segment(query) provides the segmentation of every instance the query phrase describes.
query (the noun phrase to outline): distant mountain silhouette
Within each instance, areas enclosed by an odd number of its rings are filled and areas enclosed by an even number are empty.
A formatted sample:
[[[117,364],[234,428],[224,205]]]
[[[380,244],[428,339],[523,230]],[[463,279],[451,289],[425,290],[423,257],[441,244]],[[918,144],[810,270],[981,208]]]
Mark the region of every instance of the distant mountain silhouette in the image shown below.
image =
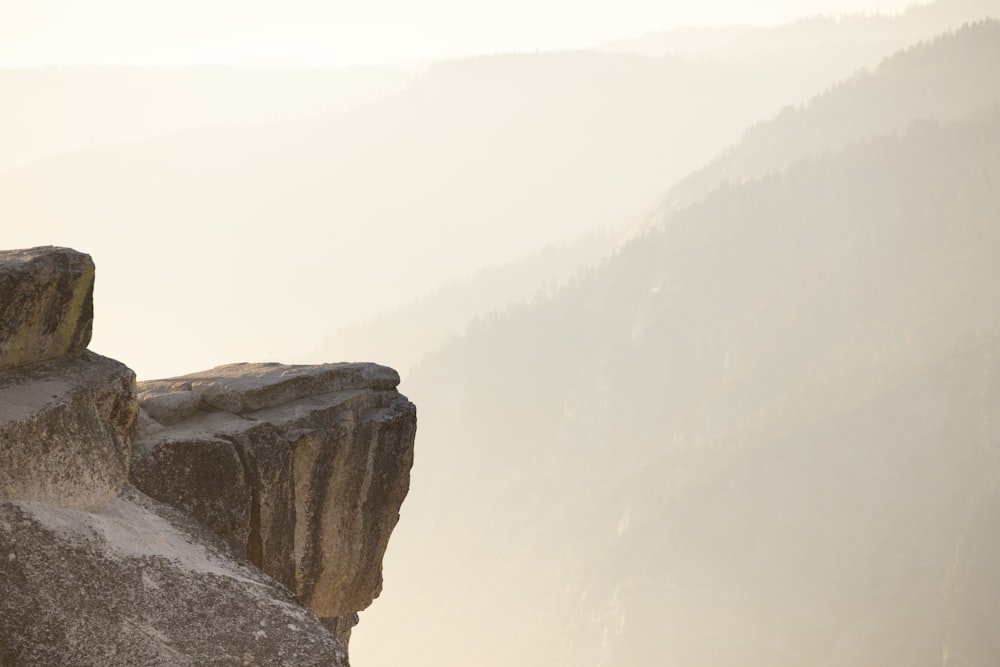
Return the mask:
[[[739,143],[706,166],[682,180],[661,204],[668,210],[689,204],[727,181],[737,182],[786,168],[799,159],[822,155],[873,136],[899,128],[917,119],[953,120],[973,110],[1000,102],[1000,78],[983,63],[1000,62],[1000,21],[988,20],[968,25],[958,30],[912,46],[885,59],[870,73],[864,72],[838,84],[803,105],[786,107],[776,118],[749,127]]]
[[[800,106],[789,106],[774,119],[751,126],[737,146],[679,182],[648,217],[639,216],[637,226],[661,223],[668,211],[696,200],[728,180],[741,180],[785,168],[797,160],[837,150],[853,142],[899,128],[918,118],[953,119],[976,108],[1000,101],[1000,80],[980,64],[1000,59],[999,23],[990,21],[976,24],[901,51],[880,64],[871,74],[865,72],[830,87],[826,92]],[[435,348],[449,335],[459,334],[468,320],[496,312],[537,291],[530,283],[530,262],[508,265],[509,285],[522,284],[524,289],[497,290],[488,281],[497,271],[464,280],[466,299],[450,289],[427,295],[400,310],[344,328],[309,359],[317,361],[330,354],[346,352],[359,358],[399,359],[404,368]],[[861,17],[842,22],[825,19],[814,19],[822,25],[832,24],[832,33],[856,24],[866,27],[864,33],[871,39],[881,36],[880,44],[892,43],[906,35],[930,31],[931,18],[945,23],[950,15],[942,16],[946,3],[936,10],[913,8],[901,18]],[[983,10],[981,4],[971,3],[956,15],[974,14]],[[742,33],[746,28],[718,29],[721,34]],[[572,275],[573,267],[560,262],[560,273]],[[552,255],[551,261],[563,262],[576,254],[563,255],[563,261]],[[690,41],[710,28],[688,35]],[[602,254],[594,247],[593,260]],[[450,315],[441,317],[446,306]]]
[[[747,124],[780,108],[789,91],[769,86],[770,74],[751,76],[728,66],[583,52],[490,56],[438,64],[402,92],[362,108],[297,122],[209,127],[49,158],[0,175],[0,215],[18,222],[6,242],[19,246],[57,243],[89,248],[109,279],[96,304],[156,302],[159,307],[106,312],[107,328],[95,333],[95,344],[109,353],[137,360],[139,376],[176,374],[233,358],[271,358],[281,349],[299,349],[303,354],[329,332],[400,305],[447,282],[611,225],[623,225],[645,209],[662,188],[721,150]],[[144,259],[149,243],[162,255],[185,258],[188,271],[156,270]],[[199,322],[208,338],[181,326],[173,331],[160,320],[160,307],[175,321]],[[156,367],[141,367],[151,337],[162,351]],[[212,304],[190,296],[207,290],[220,295]],[[255,331],[252,337],[232,337],[233,331]]]
[[[423,448],[414,496],[388,569],[406,590],[395,600],[418,600],[388,624],[408,615],[425,619],[414,635],[400,635],[410,654],[458,665],[480,646],[502,646],[481,664],[592,665],[597,654],[606,665],[927,665],[946,651],[985,665],[1000,659],[1000,648],[985,629],[998,620],[1000,592],[1000,422],[993,417],[1000,394],[1000,276],[995,259],[1000,249],[1000,161],[1000,107],[945,128],[929,121],[749,184],[724,187],[678,216],[666,229],[642,236],[550,301],[483,320],[420,367],[407,385],[422,407]],[[419,603],[454,580],[475,582],[427,605]],[[404,561],[418,543],[432,566]],[[514,623],[521,629],[517,644],[501,643]]]
[[[449,339],[461,335],[470,321],[480,316],[495,315],[516,304],[525,304],[548,298],[559,288],[606,257],[621,240],[618,234],[592,234],[573,242],[548,246],[519,260],[488,267],[468,277],[454,280],[396,309],[344,327],[327,338],[312,354],[313,359],[331,359],[346,355],[361,359],[378,359],[396,369],[404,376],[426,355],[437,350]]]
[[[216,66],[177,68],[146,68],[115,66],[80,66],[0,71],[0,172],[55,154],[128,141],[145,139],[180,130],[222,123],[276,121],[309,117],[349,108],[381,98],[404,87],[412,76],[391,66],[343,69],[255,70]]]
[[[964,664],[993,664],[1000,656],[990,629],[1000,617],[1000,421],[993,417],[1000,394],[1000,276],[995,259],[1000,251],[1000,108],[977,94],[948,99],[944,123],[907,114],[855,117],[853,133],[780,171],[720,184],[687,207],[672,210],[601,265],[546,300],[480,319],[419,367],[408,381],[409,394],[421,407],[423,448],[407,513],[386,569],[405,591],[365,619],[369,633],[421,617],[421,624],[395,636],[410,657],[459,664],[759,666],[936,664],[946,654]],[[953,79],[984,82],[983,72],[970,70],[969,54],[989,54],[996,26],[983,23],[891,59],[874,76],[844,85],[855,108],[876,108],[922,67],[944,88],[914,86],[929,97],[950,91]],[[803,137],[828,134],[824,114],[808,112],[836,98],[833,91],[802,111]],[[447,603],[433,594],[448,589]]]
[[[834,86],[808,103],[787,109],[772,120],[755,125],[745,132],[742,142],[700,170],[681,180],[650,218],[639,217],[643,224],[662,224],[670,209],[699,198],[730,179],[738,181],[779,170],[809,156],[823,155],[857,141],[887,132],[920,118],[951,119],[990,103],[1000,102],[1000,80],[980,64],[1000,57],[997,22],[982,22],[907,49],[885,60],[870,74],[860,74]],[[342,329],[315,352],[312,361],[347,353],[353,357],[390,360],[404,370],[440,345],[450,335],[458,335],[473,317],[488,317],[537,293],[553,273],[571,277],[576,267],[585,267],[610,252],[616,237],[609,238],[603,249],[591,239],[583,246],[553,248],[528,260],[488,271],[425,296],[396,311]],[[575,248],[588,248],[586,262]]]
[[[849,68],[829,74],[847,75],[854,69],[888,55],[915,42],[929,38],[945,30],[956,29],[969,22],[975,22],[989,17],[1000,18],[1000,3],[996,0],[937,0],[923,4],[913,4],[900,14],[871,13],[840,16],[812,16],[776,26],[761,27],[755,26],[676,28],[647,33],[637,37],[596,45],[597,50],[655,57],[670,54],[727,62],[739,62],[751,67],[772,66],[795,56],[805,63],[824,63],[828,66]]]
[[[645,34],[636,38],[600,45],[594,48],[610,52],[640,54],[654,57],[669,54],[681,55],[703,62],[725,63],[742,69],[748,73],[769,72],[773,84],[799,93],[786,97],[786,103],[797,103],[822,92],[830,82],[846,78],[919,41],[929,39],[942,32],[990,17],[1000,20],[1000,0],[939,0],[929,3],[912,5],[902,14],[868,14],[806,17],[786,24],[766,27],[679,28]]]

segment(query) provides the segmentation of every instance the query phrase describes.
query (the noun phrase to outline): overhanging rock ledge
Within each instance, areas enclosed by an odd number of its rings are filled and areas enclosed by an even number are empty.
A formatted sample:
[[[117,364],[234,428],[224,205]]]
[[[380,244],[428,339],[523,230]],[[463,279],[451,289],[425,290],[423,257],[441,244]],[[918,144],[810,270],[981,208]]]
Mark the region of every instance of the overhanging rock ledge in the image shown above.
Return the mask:
[[[382,365],[350,363],[296,366],[273,364],[232,364],[181,377],[139,383],[139,402],[145,414],[135,450],[131,477],[136,486],[150,496],[183,510],[225,538],[239,556],[244,556],[290,588],[332,627],[343,628],[356,612],[365,609],[381,591],[381,562],[408,488],[416,423],[415,406],[397,392],[398,373]]]

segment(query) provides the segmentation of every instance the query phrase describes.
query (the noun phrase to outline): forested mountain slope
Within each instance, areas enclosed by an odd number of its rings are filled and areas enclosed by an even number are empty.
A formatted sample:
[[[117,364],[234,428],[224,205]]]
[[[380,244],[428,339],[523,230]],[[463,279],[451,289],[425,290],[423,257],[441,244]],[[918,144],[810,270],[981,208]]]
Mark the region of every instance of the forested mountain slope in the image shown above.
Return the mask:
[[[838,84],[802,105],[790,105],[774,118],[754,125],[745,131],[741,141],[704,167],[684,179],[673,189],[663,204],[668,210],[691,203],[728,180],[736,182],[786,168],[796,160],[835,151],[851,143],[889,131],[921,118],[951,121],[975,109],[1000,103],[1000,79],[986,63],[1000,62],[1000,21],[984,20],[909,47],[885,59],[871,72],[862,72]]]
[[[667,54],[677,54],[700,61],[724,63],[741,68],[749,74],[768,72],[773,82],[798,93],[786,97],[786,102],[794,104],[820,93],[833,81],[844,79],[917,42],[986,18],[1000,18],[1000,0],[937,0],[932,2],[911,5],[900,14],[865,14],[804,17],[789,23],[772,26],[754,26],[678,28],[655,32],[594,47],[609,52],[639,54],[655,57]]]
[[[1000,79],[981,63],[1000,61],[1000,37],[997,22],[983,22],[911,47],[884,61],[872,74],[862,73],[831,87],[826,93],[800,106],[788,106],[783,113],[746,131],[742,142],[681,182],[647,214],[637,216],[636,227],[663,223],[665,212],[695,200],[728,180],[739,180],[785,168],[796,160],[837,150],[862,139],[899,128],[918,118],[952,119],[992,103],[1000,103]],[[579,260],[575,267],[586,267],[602,256],[591,240],[548,249],[535,258],[497,268],[462,281],[461,293],[454,286],[437,291],[389,314],[341,329],[319,349],[315,361],[343,349],[362,358],[399,359],[404,368],[434,349],[449,335],[459,334],[474,316],[483,317],[533,296],[554,276],[573,276],[573,260]],[[488,276],[506,275],[505,289],[498,289]],[[539,273],[539,261],[551,262],[551,271]],[[611,238],[608,249],[618,240]]]
[[[591,233],[572,242],[548,245],[520,259],[485,268],[469,276],[455,279],[405,304],[371,318],[342,327],[324,340],[312,354],[315,359],[327,359],[346,354],[354,358],[380,358],[405,376],[426,355],[435,351],[450,339],[460,336],[470,322],[479,317],[495,316],[513,305],[530,303],[547,298],[561,287],[608,256],[621,241],[621,233]]]
[[[1000,527],[1000,424],[994,409],[1000,390],[995,358],[1000,349],[1000,277],[995,259],[1000,249],[1000,109],[995,107],[948,125],[927,121],[763,178],[723,188],[622,248],[613,258],[547,302],[483,321],[420,368],[409,387],[423,407],[424,452],[399,550],[434,549],[433,566],[418,573],[397,559],[386,570],[428,605],[401,613],[425,618],[418,635],[401,637],[408,650],[459,664],[475,646],[492,648],[480,664],[732,665],[937,665],[945,653],[954,665],[992,664],[1000,655],[990,630],[1000,614]],[[388,606],[367,623],[373,631],[396,611]],[[430,594],[449,586],[447,602]]]
[[[831,68],[830,75],[840,77],[913,43],[988,17],[1000,18],[1000,2],[996,0],[937,0],[932,2],[912,4],[900,14],[864,14],[804,17],[789,23],[772,26],[755,26],[676,28],[648,33],[632,38],[599,45],[596,49],[617,53],[641,54],[654,57],[669,54],[679,54],[694,58],[743,64],[750,68],[779,66],[790,58]]]

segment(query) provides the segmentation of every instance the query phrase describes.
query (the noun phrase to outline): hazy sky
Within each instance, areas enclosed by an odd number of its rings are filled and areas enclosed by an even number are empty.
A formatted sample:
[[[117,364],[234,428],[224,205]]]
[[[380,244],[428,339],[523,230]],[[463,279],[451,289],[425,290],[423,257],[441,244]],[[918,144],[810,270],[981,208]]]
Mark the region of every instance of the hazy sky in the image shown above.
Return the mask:
[[[871,11],[895,12],[914,2],[903,0],[703,0],[697,3],[684,0],[413,0],[85,0],[0,0],[0,67],[104,63],[156,65],[204,64],[341,66],[371,63],[420,61],[445,56],[503,51],[580,47],[606,40],[679,25],[768,24],[816,13],[838,14]]]

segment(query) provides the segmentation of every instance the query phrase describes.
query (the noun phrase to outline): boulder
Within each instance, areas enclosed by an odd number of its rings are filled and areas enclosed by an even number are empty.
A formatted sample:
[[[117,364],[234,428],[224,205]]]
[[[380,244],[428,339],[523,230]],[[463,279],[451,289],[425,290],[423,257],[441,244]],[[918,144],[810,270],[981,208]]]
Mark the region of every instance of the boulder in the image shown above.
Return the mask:
[[[171,425],[192,416],[201,404],[200,396],[190,391],[171,391],[163,393],[143,392],[138,395],[139,406],[158,423],[165,425]]]
[[[67,248],[42,247],[26,250],[0,251],[0,366],[0,370],[59,357],[68,353],[85,349],[91,340],[93,317],[93,291],[95,268],[90,256]]]
[[[0,500],[0,664],[13,666],[62,665],[109,667],[252,665],[346,667],[343,647],[312,612],[298,604],[289,590],[247,563],[230,559],[226,545],[185,515],[126,487],[120,495],[88,510],[70,509],[33,501]]]
[[[127,481],[132,441],[136,426],[135,375],[130,369],[116,361],[85,351],[56,359],[0,371],[0,497],[45,502],[64,507],[84,507],[101,503],[116,495]]]
[[[201,407],[187,418],[170,424],[151,423],[139,433],[134,453],[133,483],[150,496],[178,507],[227,538],[238,552],[286,585],[326,623],[348,635],[354,613],[367,607],[382,589],[381,561],[408,487],[416,423],[415,407],[394,389],[399,379],[394,370],[372,364],[329,364],[313,366],[287,366],[276,364],[235,364],[176,378],[139,383],[142,394],[148,400],[178,392],[190,392],[201,397]]]

